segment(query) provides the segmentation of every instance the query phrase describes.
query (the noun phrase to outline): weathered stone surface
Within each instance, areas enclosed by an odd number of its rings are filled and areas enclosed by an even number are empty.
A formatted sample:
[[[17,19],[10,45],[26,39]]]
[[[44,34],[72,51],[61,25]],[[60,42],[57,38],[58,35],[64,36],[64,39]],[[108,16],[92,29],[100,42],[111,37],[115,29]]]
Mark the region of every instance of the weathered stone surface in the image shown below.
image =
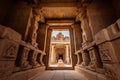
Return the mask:
[[[114,44],[110,42],[105,42],[107,43],[104,43],[100,45],[99,44],[99,49],[102,61],[109,64],[110,63],[114,63],[119,62],[116,55],[114,47],[112,45]]]
[[[84,76],[87,76],[85,77],[89,80],[96,80],[94,79],[101,80],[106,80],[105,76],[101,74],[88,70],[84,69],[86,68],[80,68],[82,67],[75,66],[75,71],[79,72],[80,73]]]
[[[0,79],[6,77],[7,78],[12,74],[14,67],[14,62],[12,61],[0,61],[0,65],[1,63],[0,68]]]
[[[109,40],[110,39],[106,29],[104,29],[102,30],[95,35],[95,42],[98,44],[102,43]]]
[[[104,29],[103,29],[95,35],[95,40],[97,44],[103,43],[103,42],[112,40],[120,37],[120,32],[119,21],[118,19],[117,23],[115,23],[111,25]]]
[[[117,39],[116,38],[113,42],[112,40],[112,45],[115,51],[113,54],[115,54],[117,58],[117,59],[120,63],[120,57],[119,59],[120,53],[120,49],[119,51],[120,47],[120,38]]]
[[[106,79],[109,80],[119,80],[120,78],[120,73],[119,75],[120,69],[117,67],[120,67],[120,64],[116,63],[114,64],[104,64],[105,71]]]
[[[18,63],[17,61],[18,65],[24,70],[25,69],[31,68],[30,67],[28,59],[29,55],[28,57],[30,49],[26,47],[23,47],[19,53],[18,58]]]
[[[16,42],[8,40],[9,39],[0,39],[0,45],[1,43],[0,48],[0,60],[15,60],[17,55],[19,44],[16,43]]]
[[[32,69],[25,71],[15,73],[10,76],[8,80],[28,80],[32,77],[33,77],[37,74],[41,72],[44,72],[45,70],[45,66],[41,66],[43,67],[40,67]]]
[[[37,61],[37,57],[38,53],[37,51],[31,51],[29,58],[30,63],[29,61],[30,65],[33,65],[31,66],[36,67],[40,65]]]
[[[9,39],[12,40],[19,42],[20,42],[21,38],[21,35],[15,31],[10,28],[0,25],[0,37],[3,38]]]

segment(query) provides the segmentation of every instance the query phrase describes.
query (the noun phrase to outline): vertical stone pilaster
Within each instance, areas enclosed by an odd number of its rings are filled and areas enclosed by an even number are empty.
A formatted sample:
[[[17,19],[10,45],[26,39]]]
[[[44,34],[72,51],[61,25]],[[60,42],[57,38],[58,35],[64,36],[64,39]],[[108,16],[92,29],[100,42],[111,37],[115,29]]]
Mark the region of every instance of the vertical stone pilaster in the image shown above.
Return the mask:
[[[81,10],[80,8],[80,13],[76,18],[77,21],[81,21],[82,37],[83,40],[81,41],[83,41],[82,44],[84,46],[85,46],[92,41],[92,35],[91,30],[89,25],[89,21],[87,16],[87,12],[86,8],[82,8]]]
[[[36,51],[32,51],[28,54],[30,54],[29,59],[30,65],[32,65],[34,67],[39,66],[38,61],[37,63],[37,58],[38,52]]]
[[[50,58],[50,64],[54,64],[55,62],[54,58],[56,57],[54,57],[55,55],[54,49],[56,47],[53,45],[51,45],[51,51],[50,55],[51,53]]]
[[[17,60],[20,60],[15,63],[19,63],[19,65],[22,69],[26,69],[30,67],[29,62],[26,60],[28,60],[28,56],[30,49],[26,47],[22,48],[22,51],[18,50],[20,51],[18,57],[19,59]]]
[[[69,45],[66,45],[66,60],[67,64],[70,64],[70,60],[69,55],[70,54],[69,51]]]
[[[81,64],[83,66],[88,66],[90,62],[90,58],[89,54],[85,51],[82,51],[82,55],[83,61]]]
[[[92,70],[95,70],[99,68],[102,68],[102,63],[100,57],[99,52],[96,47],[92,47],[88,49],[90,56],[90,60],[91,60],[89,65]]]
[[[42,66],[46,65],[43,63],[43,56],[45,55],[41,54],[40,58],[40,62]]]

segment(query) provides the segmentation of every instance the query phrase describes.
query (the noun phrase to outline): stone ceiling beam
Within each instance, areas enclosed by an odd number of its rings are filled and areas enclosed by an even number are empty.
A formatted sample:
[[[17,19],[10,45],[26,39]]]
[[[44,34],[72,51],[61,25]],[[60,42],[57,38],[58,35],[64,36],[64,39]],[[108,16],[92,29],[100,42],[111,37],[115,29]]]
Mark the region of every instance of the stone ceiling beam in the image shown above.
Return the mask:
[[[46,23],[51,26],[55,26],[62,25],[60,26],[68,25],[72,25],[74,22],[74,20],[46,20]]]
[[[80,2],[76,3],[76,2],[72,3],[39,3],[38,7],[81,7],[82,6]]]

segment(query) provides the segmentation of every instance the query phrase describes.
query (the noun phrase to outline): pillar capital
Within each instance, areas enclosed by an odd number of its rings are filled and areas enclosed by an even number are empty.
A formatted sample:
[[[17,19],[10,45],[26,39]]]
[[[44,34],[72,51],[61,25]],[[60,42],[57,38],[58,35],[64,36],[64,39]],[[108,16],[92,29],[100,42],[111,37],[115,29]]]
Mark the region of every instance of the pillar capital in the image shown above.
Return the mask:
[[[33,14],[37,17],[37,21],[41,22],[45,22],[45,19],[43,14],[42,9],[35,8],[34,10],[33,8]]]
[[[85,14],[87,13],[86,8],[81,8],[79,9],[78,10],[78,15],[76,17],[76,21],[81,21],[88,16]]]

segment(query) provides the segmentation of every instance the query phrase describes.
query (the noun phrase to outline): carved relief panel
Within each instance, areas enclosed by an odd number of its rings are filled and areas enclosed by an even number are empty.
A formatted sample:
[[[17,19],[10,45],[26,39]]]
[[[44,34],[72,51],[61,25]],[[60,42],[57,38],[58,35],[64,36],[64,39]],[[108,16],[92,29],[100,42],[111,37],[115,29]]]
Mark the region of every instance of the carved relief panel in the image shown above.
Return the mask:
[[[103,62],[104,63],[108,63],[109,64],[110,63],[119,62],[117,59],[116,55],[115,54],[114,49],[112,45],[112,43],[108,42],[106,43],[100,44],[99,47],[100,55]]]
[[[0,56],[1,58],[0,59],[5,60],[15,60],[17,55],[19,45],[17,43],[13,41],[11,41],[7,39],[0,39],[0,45],[1,43],[0,48]]]

